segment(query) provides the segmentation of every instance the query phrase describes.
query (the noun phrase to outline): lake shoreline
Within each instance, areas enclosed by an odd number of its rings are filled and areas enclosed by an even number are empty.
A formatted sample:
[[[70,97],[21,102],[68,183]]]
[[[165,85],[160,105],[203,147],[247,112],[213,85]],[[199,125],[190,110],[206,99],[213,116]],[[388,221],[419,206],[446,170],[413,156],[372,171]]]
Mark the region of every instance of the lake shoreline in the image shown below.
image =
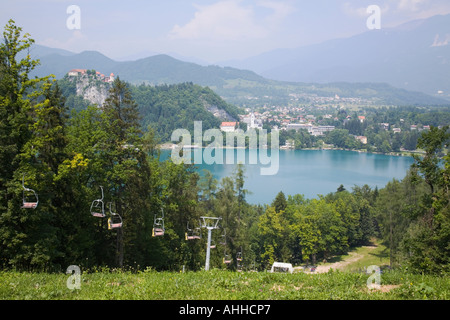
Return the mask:
[[[250,163],[251,155],[255,152],[262,152],[266,157],[264,149],[239,149],[246,153],[243,162],[246,177],[245,187],[249,192],[246,198],[249,204],[267,204],[268,199],[274,199],[280,190],[286,195],[293,195],[300,194],[309,199],[335,191],[341,184],[349,191],[355,186],[362,186],[367,185],[371,188],[382,188],[393,179],[402,180],[414,162],[414,158],[409,156],[397,156],[350,150],[324,148],[320,149],[296,150],[281,150],[279,156],[271,159],[270,165],[278,166],[278,172],[273,175],[262,175],[261,170],[268,167],[266,163]],[[198,173],[207,170],[219,181],[234,174],[235,166],[237,162],[236,156],[240,151],[234,148],[234,156],[229,163],[203,163],[194,165]],[[161,156],[160,161],[167,161],[171,156],[171,149],[160,150]],[[193,154],[202,153],[205,148],[190,149]],[[224,158],[227,151],[223,150]]]
[[[409,151],[404,151],[385,153],[373,151],[361,150],[356,149],[334,148],[330,147],[320,148],[308,148],[298,149],[286,148],[280,147],[279,150],[288,151],[323,151],[321,150],[329,151],[327,150],[334,151],[344,151],[362,153],[370,154],[391,156],[402,157],[413,157],[413,155],[421,155],[425,153],[419,150]],[[176,144],[167,143],[161,144],[157,146],[160,150],[173,150]],[[250,150],[246,147],[233,147],[221,146],[220,149],[228,149],[243,150],[241,149]],[[203,147],[196,146],[192,148],[187,148],[192,150],[199,149],[205,149],[208,147],[201,146]],[[267,149],[266,147],[262,149]]]

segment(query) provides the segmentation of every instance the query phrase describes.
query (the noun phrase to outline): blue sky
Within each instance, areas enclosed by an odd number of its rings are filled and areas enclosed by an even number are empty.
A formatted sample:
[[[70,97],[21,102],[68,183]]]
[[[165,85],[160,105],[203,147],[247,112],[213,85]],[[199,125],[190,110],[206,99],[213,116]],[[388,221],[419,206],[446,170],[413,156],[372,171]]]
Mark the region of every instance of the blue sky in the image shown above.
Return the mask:
[[[142,0],[0,0],[0,22],[3,27],[11,18],[35,39],[37,44],[79,52],[90,50],[99,51],[113,59],[148,56],[153,53],[176,53],[185,57],[194,57],[208,63],[245,58],[278,48],[292,48],[321,42],[329,39],[346,37],[368,31],[366,21],[370,15],[366,10],[369,5],[378,5],[382,10],[381,18],[382,28],[389,28],[411,20],[426,18],[438,14],[450,14],[450,1],[446,0],[268,0],[170,0],[162,1]],[[66,12],[69,5],[78,5],[81,11],[79,31],[67,29],[66,22],[70,15]]]

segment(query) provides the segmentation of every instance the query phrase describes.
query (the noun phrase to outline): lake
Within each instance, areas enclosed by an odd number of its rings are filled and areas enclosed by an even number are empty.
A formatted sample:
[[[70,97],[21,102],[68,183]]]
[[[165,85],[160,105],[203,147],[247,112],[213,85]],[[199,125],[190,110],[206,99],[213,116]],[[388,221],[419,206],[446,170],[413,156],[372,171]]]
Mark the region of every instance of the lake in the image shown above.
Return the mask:
[[[404,157],[336,150],[279,150],[279,169],[276,175],[261,175],[260,168],[269,166],[249,164],[249,152],[259,152],[259,150],[245,150],[246,155],[245,168],[245,184],[244,188],[251,192],[246,198],[247,202],[253,204],[270,204],[279,192],[283,191],[286,196],[290,195],[301,194],[310,199],[336,191],[341,184],[350,192],[354,186],[362,186],[366,184],[373,188],[382,188],[393,179],[402,180],[414,161],[412,157]],[[235,164],[215,164],[209,165],[204,163],[196,166],[200,173],[204,169],[208,170],[219,180],[224,177],[232,175],[236,168]],[[162,150],[161,159],[167,159],[170,155],[170,150]],[[193,152],[202,152],[201,148]]]

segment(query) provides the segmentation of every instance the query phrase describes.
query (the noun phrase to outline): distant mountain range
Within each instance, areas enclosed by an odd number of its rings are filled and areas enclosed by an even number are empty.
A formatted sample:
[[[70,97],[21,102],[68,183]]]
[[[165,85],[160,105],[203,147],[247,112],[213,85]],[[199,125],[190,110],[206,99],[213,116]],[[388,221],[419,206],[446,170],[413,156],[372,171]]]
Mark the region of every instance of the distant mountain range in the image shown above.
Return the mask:
[[[38,58],[41,63],[33,73],[33,75],[44,76],[44,75],[53,74],[59,79],[63,77],[72,69],[94,69],[106,75],[113,73],[120,76],[121,79],[136,84],[144,83],[161,84],[176,84],[186,82],[191,82],[205,86],[220,86],[225,85],[227,80],[242,79],[265,82],[267,80],[253,72],[228,67],[210,66],[203,66],[193,63],[181,61],[166,55],[161,54],[133,61],[115,61],[96,51],[87,51],[77,54],[63,50],[44,47],[36,44],[32,49],[31,54],[33,58]]]
[[[295,49],[280,49],[241,61],[228,62],[232,66],[204,65],[182,61],[167,55],[159,54],[140,59],[128,61],[115,61],[96,51],[86,51],[78,54],[64,50],[34,45],[30,52],[33,58],[39,58],[42,64],[31,74],[41,76],[53,74],[59,79],[75,68],[84,69],[94,69],[106,75],[113,73],[122,79],[134,84],[148,83],[155,84],[175,84],[189,82],[209,87],[230,102],[243,105],[252,99],[260,100],[268,97],[277,101],[287,101],[290,94],[315,94],[322,96],[356,97],[375,101],[381,104],[406,105],[435,105],[450,104],[450,15],[433,17],[425,20],[414,21],[392,29],[373,30],[347,39],[338,39],[311,46]]]
[[[394,28],[369,31],[349,38],[327,41],[320,44],[292,49],[279,49],[240,61],[228,61],[220,64],[251,70],[267,78],[281,81],[326,83],[335,82],[383,82],[399,88],[426,93],[435,96],[444,96],[450,99],[450,15],[439,15],[426,19],[413,21]]]

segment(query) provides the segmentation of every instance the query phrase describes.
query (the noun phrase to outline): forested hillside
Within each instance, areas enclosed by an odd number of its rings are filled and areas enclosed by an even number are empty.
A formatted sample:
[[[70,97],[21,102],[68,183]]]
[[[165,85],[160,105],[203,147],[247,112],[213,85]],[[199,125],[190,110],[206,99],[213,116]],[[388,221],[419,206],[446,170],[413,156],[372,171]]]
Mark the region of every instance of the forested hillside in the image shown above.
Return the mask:
[[[131,86],[130,88],[134,98],[139,107],[140,114],[142,118],[142,124],[145,129],[149,126],[154,128],[159,138],[164,142],[170,141],[171,135],[174,130],[182,128],[190,130],[193,134],[194,121],[202,121],[203,130],[220,127],[221,122],[226,121],[239,121],[238,108],[227,103],[216,94],[211,89],[190,83],[181,83],[183,84],[151,86],[149,85]]]
[[[204,130],[220,127],[221,122],[226,121],[237,121],[239,110],[238,108],[226,102],[209,88],[189,83],[153,86],[144,84],[137,86],[126,83],[137,105],[140,116],[139,122],[143,130],[147,131],[148,125],[153,128],[158,138],[161,142],[166,142],[170,141],[171,135],[174,130],[181,128],[193,131],[194,121],[201,121]],[[84,98],[83,94],[77,93],[77,88],[80,84],[80,79],[66,75],[62,79],[58,80],[58,84],[66,101],[65,105],[70,110],[80,111],[84,109],[89,105],[93,105],[95,101],[89,101]],[[90,86],[100,95],[103,91],[105,86],[110,85],[95,80],[90,80]]]
[[[216,245],[211,257],[211,267],[235,269],[265,269],[275,261],[289,261],[295,264],[314,263],[346,252],[351,247],[369,243],[372,237],[381,237],[390,249],[391,266],[408,266],[412,271],[444,274],[449,272],[450,214],[450,156],[443,153],[449,142],[448,126],[441,129],[433,127],[419,138],[418,145],[426,154],[417,160],[404,181],[393,181],[380,191],[360,186],[351,191],[340,188],[335,192],[318,199],[306,199],[300,195],[285,196],[281,193],[274,199],[267,199],[267,206],[252,206],[246,202],[245,173],[239,164],[232,176],[216,181],[209,172],[201,175],[191,166],[160,160],[152,129],[143,132],[138,101],[157,110],[168,96],[173,101],[172,112],[182,112],[183,103],[201,97],[210,105],[221,104],[210,97],[207,90],[186,84],[158,88],[143,86],[134,88],[117,78],[113,83],[103,107],[89,106],[81,110],[73,110],[69,118],[65,97],[57,82],[50,77],[30,79],[29,73],[39,64],[29,56],[17,60],[17,53],[26,50],[34,42],[11,20],[5,28],[4,41],[0,47],[0,269],[60,271],[73,264],[91,270],[102,267],[167,270],[200,270],[204,265],[206,239],[187,240],[187,234],[200,231],[199,218],[203,216],[222,217],[220,228],[213,233],[213,240]],[[163,121],[155,110],[150,117],[149,124]],[[142,97],[155,97],[155,101],[145,101]],[[198,110],[203,105],[193,103]]]

